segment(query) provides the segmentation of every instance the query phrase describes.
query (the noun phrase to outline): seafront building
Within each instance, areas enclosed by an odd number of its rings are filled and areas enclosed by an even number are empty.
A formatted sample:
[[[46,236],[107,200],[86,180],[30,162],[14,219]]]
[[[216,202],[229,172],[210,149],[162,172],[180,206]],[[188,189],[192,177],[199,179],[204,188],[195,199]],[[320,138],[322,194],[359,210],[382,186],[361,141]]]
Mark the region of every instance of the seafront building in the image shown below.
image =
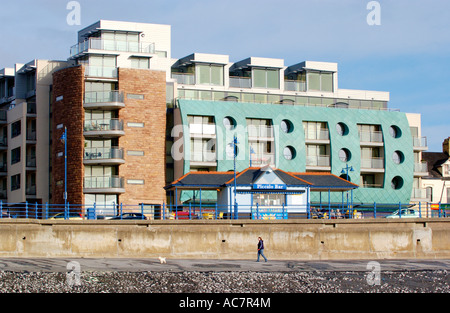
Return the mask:
[[[338,63],[305,61],[290,65],[282,59],[250,57],[240,61],[231,61],[228,55],[196,53],[180,58],[172,58],[170,25],[163,25],[101,20],[79,31],[77,42],[71,47],[67,61],[36,61],[0,71],[0,134],[4,140],[0,148],[2,155],[0,194],[4,202],[19,202],[30,201],[64,203],[64,187],[69,203],[107,205],[123,203],[159,206],[169,201],[164,187],[191,172],[212,172],[243,171],[251,167],[267,167],[295,173],[330,173],[358,185],[353,195],[354,204],[426,202],[426,193],[422,186],[422,177],[428,175],[428,167],[422,160],[422,152],[427,149],[426,138],[421,135],[420,115],[401,112],[391,107],[389,92],[339,89]],[[341,202],[343,196],[311,191],[311,202]],[[180,192],[176,199],[181,203],[195,202],[195,192]],[[210,190],[202,194],[203,202],[217,202],[217,192]],[[64,157],[64,143],[60,138],[67,129],[67,164]],[[236,136],[238,144],[235,151],[232,143]],[[64,186],[65,173],[69,173]]]

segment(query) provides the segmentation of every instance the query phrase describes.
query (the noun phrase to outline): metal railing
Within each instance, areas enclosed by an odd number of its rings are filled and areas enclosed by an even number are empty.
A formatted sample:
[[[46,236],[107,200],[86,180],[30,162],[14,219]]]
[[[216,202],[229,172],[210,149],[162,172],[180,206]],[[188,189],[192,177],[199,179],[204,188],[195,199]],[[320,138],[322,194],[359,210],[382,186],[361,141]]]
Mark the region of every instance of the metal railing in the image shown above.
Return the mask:
[[[331,164],[330,160],[330,156],[328,155],[311,156],[307,155],[306,158],[306,166],[312,166],[329,167]]]
[[[304,81],[289,80],[285,80],[285,90],[288,91],[296,91],[305,92],[306,90],[306,82]]]
[[[92,77],[113,78],[117,78],[118,76],[118,69],[115,67],[95,66],[93,66],[89,65],[85,67],[85,76]]]
[[[85,120],[84,131],[123,131],[124,127],[124,125],[123,120],[117,119],[97,119],[93,120]]]
[[[123,177],[115,176],[92,176],[88,177],[84,177],[83,179],[83,183],[84,189],[117,189],[115,188],[123,189],[124,187],[124,179]]]
[[[102,92],[86,92],[85,95],[84,99],[84,103],[88,104],[97,103],[107,103],[116,102],[123,103],[124,101],[124,95],[122,91],[104,91]]]
[[[95,160],[114,159],[118,159],[123,160],[124,158],[124,151],[122,148],[114,147],[104,147],[100,148],[85,148],[84,151],[84,160]]]
[[[229,85],[230,87],[239,88],[252,88],[252,79],[248,77],[240,77],[230,76],[229,79]]]
[[[360,142],[378,143],[382,143],[383,141],[383,135],[381,131],[361,131],[359,132]]]
[[[132,52],[141,53],[155,53],[155,44],[153,43],[142,42],[132,41],[126,41],[108,40],[97,38],[90,38],[82,42],[77,44],[71,47],[70,52],[70,56],[73,57],[78,55],[90,49],[110,51]]]
[[[384,167],[384,158],[364,158],[362,159],[361,160],[361,168],[366,169],[383,169]]]
[[[401,203],[381,204],[375,203],[360,205],[351,205],[344,203],[337,203],[302,205],[287,205],[283,204],[267,206],[257,205],[243,205],[193,204],[186,203],[181,205],[168,204],[156,205],[128,205],[120,203],[103,204],[97,203],[80,205],[67,203],[67,205],[30,203],[9,203],[0,201],[0,218],[15,218],[69,220],[94,220],[101,219],[124,220],[203,220],[244,219],[265,220],[274,219],[356,219],[385,218],[389,219],[406,218],[446,218],[450,216],[450,204],[433,203]]]
[[[174,80],[175,78],[178,84],[191,85],[195,85],[195,76],[194,74],[182,73],[172,73],[171,75]]]

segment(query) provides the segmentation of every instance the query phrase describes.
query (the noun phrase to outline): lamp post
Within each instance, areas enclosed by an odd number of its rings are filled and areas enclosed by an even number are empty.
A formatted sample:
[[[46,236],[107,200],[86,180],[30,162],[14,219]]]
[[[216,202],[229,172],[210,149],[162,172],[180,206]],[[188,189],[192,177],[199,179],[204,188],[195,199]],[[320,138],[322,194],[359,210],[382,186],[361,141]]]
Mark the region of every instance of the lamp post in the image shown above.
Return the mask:
[[[64,130],[64,132],[61,138],[61,140],[64,144],[64,194],[65,210],[67,210],[67,127],[65,127]]]
[[[234,219],[237,219],[237,203],[236,196],[237,192],[236,173],[236,166],[237,148],[237,144],[239,144],[238,140],[236,135],[234,135],[233,141],[231,145],[233,149],[234,165]]]
[[[346,174],[346,180],[349,181],[349,172],[353,172],[354,170],[352,166],[349,167],[348,163],[347,163],[345,168],[342,169],[341,174]],[[347,209],[348,207],[348,190],[346,194],[347,200]],[[353,190],[352,192],[352,199],[353,197]]]

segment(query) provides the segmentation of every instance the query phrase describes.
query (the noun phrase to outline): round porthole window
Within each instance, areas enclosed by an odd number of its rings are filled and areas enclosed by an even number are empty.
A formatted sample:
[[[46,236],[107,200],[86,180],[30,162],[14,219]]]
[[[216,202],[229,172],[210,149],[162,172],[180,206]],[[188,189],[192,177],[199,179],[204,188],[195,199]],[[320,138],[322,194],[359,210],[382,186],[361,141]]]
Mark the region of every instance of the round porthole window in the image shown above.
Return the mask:
[[[389,131],[390,135],[394,138],[400,138],[402,133],[399,127],[394,125],[392,125],[391,127],[390,125]]]
[[[291,160],[295,158],[295,153],[296,153],[294,148],[290,146],[288,146],[284,148],[283,153],[285,159],[287,160]]]
[[[339,151],[339,159],[343,162],[348,162],[351,158],[351,154],[349,150],[345,148],[344,148]]]
[[[402,152],[400,151],[395,151],[392,156],[393,161],[395,164],[399,164],[403,163],[404,159],[404,156]]]
[[[233,130],[236,126],[236,121],[231,117],[228,116],[223,119],[223,124],[227,130]]]
[[[280,125],[281,129],[284,133],[291,133],[293,130],[293,124],[288,120],[282,120]]]
[[[343,136],[347,135],[349,130],[348,129],[347,125],[341,122],[340,122],[336,124],[336,130],[339,135]]]
[[[392,179],[391,184],[392,189],[397,190],[402,188],[403,186],[403,179],[399,176],[397,176]]]

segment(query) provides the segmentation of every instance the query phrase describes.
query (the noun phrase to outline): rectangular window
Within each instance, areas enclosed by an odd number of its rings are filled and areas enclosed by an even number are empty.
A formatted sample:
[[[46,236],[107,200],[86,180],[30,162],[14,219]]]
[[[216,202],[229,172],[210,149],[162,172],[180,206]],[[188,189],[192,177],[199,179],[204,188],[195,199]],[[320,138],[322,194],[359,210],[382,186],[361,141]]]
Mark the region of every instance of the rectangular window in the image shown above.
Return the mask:
[[[131,68],[136,69],[149,69],[150,67],[150,60],[149,58],[141,57],[130,57],[131,63]]]
[[[11,191],[17,190],[21,188],[21,176],[22,175],[19,174],[11,176]]]
[[[20,120],[11,124],[11,138],[13,138],[19,136],[21,133],[21,122]]]
[[[307,76],[308,82],[307,82],[309,91],[310,90],[332,92],[333,90],[333,73],[325,72],[308,72]]]
[[[145,96],[144,98],[144,95],[140,94],[127,94],[127,99],[142,100],[144,100]]]
[[[258,203],[258,206],[281,206],[285,204],[286,195],[282,194],[265,194],[261,193],[261,194],[254,193],[253,196],[253,204],[255,207]]]
[[[127,155],[132,156],[144,156],[145,152],[144,154],[144,151],[133,151],[129,150],[128,152],[127,150]]]
[[[18,148],[12,149],[11,152],[11,165],[15,164],[20,162],[21,158],[21,149],[19,146]]]
[[[136,185],[144,185],[144,180],[136,179],[129,179],[131,180],[127,180],[127,184]]]
[[[198,64],[196,67],[196,80],[197,84],[214,85],[223,86],[224,84],[224,73],[223,66],[219,65],[205,64]]]
[[[127,125],[128,127],[137,128],[142,128],[144,127],[144,123],[132,122],[128,122]]]

